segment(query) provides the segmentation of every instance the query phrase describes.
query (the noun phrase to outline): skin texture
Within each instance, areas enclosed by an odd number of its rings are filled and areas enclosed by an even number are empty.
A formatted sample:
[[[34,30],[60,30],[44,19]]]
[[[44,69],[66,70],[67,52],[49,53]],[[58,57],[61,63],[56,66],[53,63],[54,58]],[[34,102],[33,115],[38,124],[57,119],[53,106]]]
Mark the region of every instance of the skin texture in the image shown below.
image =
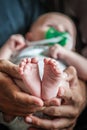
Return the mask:
[[[12,79],[13,78],[17,78],[15,79],[21,80],[20,75],[18,73],[18,66],[13,64],[10,62],[6,60],[0,60],[0,85],[1,83],[0,92],[0,110],[6,115],[5,117],[9,117],[8,121],[9,119],[9,122],[11,118],[15,116],[25,116],[29,113],[35,112],[35,111],[43,109],[40,107],[43,106],[43,101],[40,99],[36,97],[30,95],[21,91],[17,85],[16,87],[16,85]],[[10,118],[10,115],[13,116]],[[6,119],[8,118],[4,118]],[[6,107],[7,106],[9,107]]]
[[[58,107],[55,106],[50,106],[50,104],[52,105],[51,100],[46,103],[47,107],[43,110],[43,112],[49,115],[54,117],[54,119],[52,120],[42,119],[35,117],[32,115],[31,115],[27,117],[26,118],[27,123],[29,118],[30,123],[31,123],[36,126],[44,129],[53,130],[58,130],[60,129],[65,130],[69,129],[67,130],[72,130],[76,123],[76,121],[79,115],[85,107],[87,104],[87,90],[86,86],[83,82],[78,80],[77,75],[75,68],[71,67],[69,67],[69,68],[64,71],[68,74],[68,77],[67,77],[70,84],[70,88],[69,89],[65,88],[63,93],[60,93],[58,97],[61,97],[64,101],[62,105]],[[32,130],[31,128],[30,130]],[[65,105],[66,104],[68,105]]]
[[[77,75],[75,69],[70,67],[70,68],[67,69],[66,72],[68,75],[68,77],[67,78],[70,83],[70,90],[69,88],[67,92],[67,87],[63,94],[60,93],[59,97],[61,97],[67,105],[67,106],[63,104],[62,106],[58,107],[52,106],[52,103],[54,103],[50,100],[46,103],[45,104],[50,107],[45,108],[43,112],[49,115],[55,116],[54,117],[54,121],[41,119],[35,117],[31,115],[30,118],[33,124],[41,128],[48,129],[54,128],[52,129],[54,130],[59,128],[63,129],[67,127],[68,126],[70,126],[69,130],[70,129],[75,125],[77,118],[86,105],[86,94],[87,92],[85,84],[82,84],[84,83],[78,81]],[[3,85],[3,87],[7,86],[7,89],[1,89],[0,100],[1,100],[0,103],[2,107],[1,107],[2,109],[1,110],[7,114],[13,114],[14,112],[14,116],[17,115],[21,115],[23,116],[27,114],[33,112],[31,111],[36,111],[36,108],[35,106],[33,109],[30,109],[32,105],[30,106],[27,105],[29,100],[33,105],[35,100],[32,100],[32,97],[28,99],[29,95],[27,95],[23,93],[20,92],[20,90],[18,90],[18,87],[14,86],[12,80],[10,79],[11,81],[9,86],[8,82],[7,77],[6,78],[1,75],[0,78],[1,76],[4,79],[0,80],[0,83],[2,80],[2,83],[7,83]],[[11,69],[16,67],[15,66],[15,65],[6,61],[1,61],[0,64],[0,70],[4,72],[4,71],[8,73],[8,69],[7,68],[10,68],[9,76],[10,75],[12,74],[11,71],[16,69]],[[14,73],[16,78],[20,78],[17,73],[15,74],[16,70]],[[29,115],[25,120],[29,123]],[[60,118],[59,120],[55,119],[56,116],[59,116]],[[7,94],[9,95],[12,95],[10,99],[8,95],[8,99],[7,98]],[[8,110],[6,107],[6,101],[9,108]],[[11,87],[15,89],[15,93],[11,88]],[[12,107],[11,103],[15,102],[15,106],[14,103]],[[3,104],[2,100],[3,98],[5,99]],[[26,104],[27,106],[28,109],[26,109]],[[39,110],[42,108],[37,108]],[[20,105],[22,106],[20,109]],[[17,110],[15,113],[15,109]],[[11,86],[10,88],[8,87]],[[6,99],[5,97],[6,94]],[[9,90],[9,94],[8,93]],[[16,93],[16,97],[15,95]],[[8,67],[7,66],[8,64]],[[21,100],[22,99],[24,100]],[[66,118],[63,118],[64,117]]]
[[[24,84],[25,85],[21,88],[26,92],[29,93],[34,96],[41,98],[41,80],[39,75],[38,60],[35,58],[30,59],[32,58],[26,58],[24,59],[23,59],[19,65],[19,72],[23,80]],[[17,82],[19,85],[21,87],[20,85],[21,84]]]
[[[60,97],[64,100],[64,104],[61,105],[63,106],[58,107],[54,106],[54,104],[52,100],[50,100],[46,103],[45,103],[48,107],[45,108],[43,112],[49,115],[54,116],[54,120],[46,120],[37,118],[31,115],[29,118],[29,116],[25,119],[29,124],[29,122],[41,128],[51,130],[49,129],[58,130],[60,129],[65,130],[72,130],[74,126],[76,123],[77,118],[86,105],[86,93],[87,93],[85,84],[84,84],[81,82],[79,82],[75,71],[73,70],[72,72],[70,68],[67,68],[69,69],[65,71],[68,73],[68,76],[71,88],[67,91],[67,88],[61,95],[61,93],[57,96]],[[10,98],[8,99],[12,101],[8,104],[9,106],[10,104],[10,103],[15,101],[15,103],[19,108],[21,100],[19,92],[18,87],[17,90],[16,89],[15,93],[18,92],[16,95],[17,96],[14,96],[14,92],[11,91],[12,95],[12,100]],[[16,114],[21,115],[26,115],[23,108],[24,108],[24,103],[26,104],[26,103],[25,99],[24,102],[22,105],[23,107],[18,109],[17,108],[17,112],[15,112],[13,107],[15,107],[15,105],[10,109],[16,116]],[[7,77],[1,75],[0,77],[4,78],[3,79],[1,83],[4,83]],[[10,74],[7,72],[10,70],[9,67],[11,67],[10,65],[7,70],[6,66],[5,69],[3,68],[5,70],[5,74],[6,73]],[[5,94],[8,94],[7,91],[8,93],[7,89],[6,92],[3,87],[3,90],[0,91],[0,93],[5,92]],[[4,87],[7,86],[8,91],[9,89],[9,85],[7,81],[5,82],[7,82],[4,86]],[[5,108],[6,104],[3,108],[4,112],[6,111],[6,114],[9,114],[8,110],[4,110]],[[56,116],[58,116],[61,118],[56,119]],[[12,81],[10,85],[13,85],[13,83]],[[2,105],[4,103],[0,101]],[[2,94],[2,99],[4,98]],[[55,100],[57,101],[57,97]],[[7,99],[6,103],[8,101]],[[25,96],[24,94],[24,96],[23,99]],[[28,106],[27,108],[29,109]],[[19,103],[19,107],[18,105]],[[53,103],[53,107],[52,105]],[[28,113],[30,113],[29,111]],[[10,92],[9,94],[10,95]],[[14,98],[15,97],[17,98]],[[19,100],[16,100],[17,99]],[[66,104],[68,105],[65,105]]]
[[[16,84],[23,90],[28,93],[34,96],[39,97],[44,100],[48,100],[57,96],[58,91],[60,86],[66,83],[67,86],[69,84],[67,83],[66,82],[65,77],[63,72],[59,69],[58,63],[53,59],[49,58],[44,58],[44,72],[42,80],[40,78],[38,64],[38,59],[36,58],[26,58],[22,60],[19,65],[19,73],[23,81],[20,84],[19,80],[17,80],[15,79]],[[35,80],[34,81],[34,82],[31,81]]]
[[[60,88],[62,83],[62,87],[66,82],[66,80],[64,78],[64,74],[60,69],[57,62],[53,59],[49,58],[44,58],[44,74],[42,80],[42,96],[41,96],[43,100],[48,100],[53,98],[56,97],[59,90],[59,86]]]

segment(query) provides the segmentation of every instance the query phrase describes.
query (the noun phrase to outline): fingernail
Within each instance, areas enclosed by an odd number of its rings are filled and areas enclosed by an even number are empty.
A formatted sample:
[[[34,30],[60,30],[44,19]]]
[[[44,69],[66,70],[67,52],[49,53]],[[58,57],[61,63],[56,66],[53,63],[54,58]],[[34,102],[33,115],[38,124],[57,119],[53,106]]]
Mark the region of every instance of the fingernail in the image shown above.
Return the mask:
[[[58,96],[63,96],[65,91],[64,92],[64,88],[60,87],[62,88],[59,89]]]
[[[35,101],[34,104],[38,106],[42,106],[41,107],[45,104],[41,101]]]
[[[41,110],[42,111],[47,107],[42,107]]]
[[[31,123],[32,123],[32,119],[30,117],[26,117],[26,122]]]
[[[67,79],[68,75],[65,71],[63,74],[63,78],[66,79]]]

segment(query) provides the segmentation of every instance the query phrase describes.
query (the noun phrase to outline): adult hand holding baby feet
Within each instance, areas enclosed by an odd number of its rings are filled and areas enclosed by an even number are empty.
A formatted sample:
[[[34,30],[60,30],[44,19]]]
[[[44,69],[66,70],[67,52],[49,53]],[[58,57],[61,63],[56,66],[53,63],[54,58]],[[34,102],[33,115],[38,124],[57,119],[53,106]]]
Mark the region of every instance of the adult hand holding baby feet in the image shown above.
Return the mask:
[[[43,101],[39,98],[28,94],[22,91],[21,90],[18,86],[19,85],[15,84],[14,79],[21,82],[22,81],[21,77],[18,72],[19,68],[19,66],[14,64],[7,60],[0,60],[0,81],[1,85],[0,90],[0,107],[1,105],[0,109],[2,112],[3,114],[4,112],[4,117],[5,121],[9,122],[16,116],[26,116],[27,114],[35,112],[42,109],[43,103]],[[6,107],[7,106],[9,107]]]
[[[20,84],[20,82],[16,80],[16,82],[21,89],[26,92],[34,96],[38,97],[42,99],[46,102],[51,102],[49,101],[50,99],[52,104],[48,104],[50,105],[52,105],[59,106],[61,104],[61,100],[60,98],[56,98],[60,87],[65,83],[64,74],[60,69],[57,63],[54,59],[48,58],[44,58],[44,72],[42,78],[42,80],[41,80],[39,72],[39,68],[38,63],[39,61],[35,58],[27,58],[23,59],[19,65],[19,69],[20,77],[21,75],[23,82],[22,80],[22,84]],[[31,117],[30,119],[31,114],[25,118],[26,122],[30,122],[31,124]]]
[[[20,86],[22,90],[32,95],[40,98],[44,100],[48,100],[56,97],[60,86],[61,86],[61,82],[63,86],[63,83],[65,83],[64,74],[60,69],[58,66],[57,62],[54,60],[50,58],[44,58],[44,72],[42,78],[42,80],[41,80],[39,72],[39,68],[38,64],[39,60],[38,62],[37,58],[26,58],[24,59],[23,59],[19,65],[19,72],[22,78],[23,82],[21,84],[20,82],[16,80],[16,84],[17,82],[18,86]]]

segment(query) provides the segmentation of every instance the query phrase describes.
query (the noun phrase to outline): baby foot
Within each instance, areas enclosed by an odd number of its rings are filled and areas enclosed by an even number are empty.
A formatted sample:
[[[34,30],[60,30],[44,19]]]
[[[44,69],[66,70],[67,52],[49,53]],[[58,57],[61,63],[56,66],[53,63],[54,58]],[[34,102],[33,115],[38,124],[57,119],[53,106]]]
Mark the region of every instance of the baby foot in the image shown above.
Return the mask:
[[[44,61],[44,73],[42,81],[42,89],[41,87],[42,91],[41,89],[42,96],[41,94],[43,100],[47,100],[51,98],[56,97],[58,92],[58,86],[62,77],[62,73],[60,69],[59,70],[58,65],[56,61],[52,59],[48,58],[45,58]]]
[[[25,85],[25,88],[21,87],[25,90],[23,91],[26,91],[34,96],[40,97],[41,93],[41,82],[39,74],[38,64],[38,60],[35,58],[29,59],[31,58],[27,58],[23,60],[22,61],[19,66],[19,72],[22,77],[23,81]]]

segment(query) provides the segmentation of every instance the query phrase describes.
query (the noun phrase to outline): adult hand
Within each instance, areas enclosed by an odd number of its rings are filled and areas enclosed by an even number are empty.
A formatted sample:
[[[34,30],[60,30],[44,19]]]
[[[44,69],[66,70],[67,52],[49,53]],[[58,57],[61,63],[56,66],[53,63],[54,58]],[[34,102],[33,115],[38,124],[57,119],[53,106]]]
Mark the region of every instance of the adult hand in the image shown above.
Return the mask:
[[[69,67],[65,72],[69,75],[67,77],[68,82],[69,80],[70,88],[69,87],[64,88],[64,92],[60,93],[59,96],[60,97],[62,98],[63,102],[64,103],[60,106],[49,106],[50,104],[52,105],[52,102],[50,101],[45,104],[49,107],[46,107],[43,112],[48,115],[55,117],[51,120],[45,119],[41,119],[37,117],[35,117],[31,115],[28,117],[26,117],[26,122],[32,121],[29,123],[31,123],[36,126],[40,128],[42,128],[52,130],[72,130],[76,123],[78,117],[82,111],[85,107],[87,103],[86,95],[87,95],[86,85],[82,82],[78,80],[77,76],[76,71],[73,67]]]
[[[2,111],[5,115],[20,116],[25,116],[30,113],[35,112],[42,109],[41,106],[43,106],[43,101],[40,99],[25,93],[20,90],[13,81],[12,78],[16,78],[20,80],[21,80],[21,79],[18,73],[18,66],[13,64],[13,63],[10,62],[5,60],[0,60],[0,111]]]

